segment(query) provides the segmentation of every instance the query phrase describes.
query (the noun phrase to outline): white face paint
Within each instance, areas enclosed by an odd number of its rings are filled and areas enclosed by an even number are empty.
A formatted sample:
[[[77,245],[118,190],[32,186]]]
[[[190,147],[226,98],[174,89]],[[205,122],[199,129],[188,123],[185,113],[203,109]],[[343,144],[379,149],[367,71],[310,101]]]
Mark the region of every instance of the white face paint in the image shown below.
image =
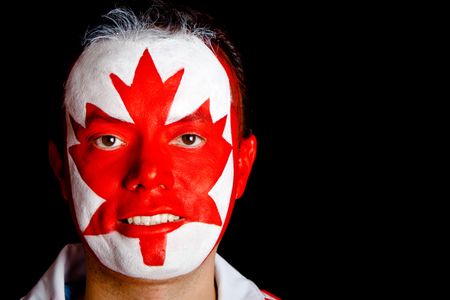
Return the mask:
[[[166,279],[185,274],[198,267],[217,244],[226,223],[233,188],[234,172],[232,136],[232,127],[230,115],[231,100],[230,83],[225,70],[217,58],[205,44],[196,37],[179,35],[163,38],[146,34],[129,41],[104,41],[92,45],[81,55],[70,74],[67,84],[65,103],[67,114],[67,150],[75,214],[79,227],[88,246],[103,265],[110,269],[131,277],[151,279]],[[121,126],[131,132],[130,136],[137,132],[144,135],[143,142],[152,141],[153,137],[144,137],[148,133],[140,120],[128,108],[109,76],[114,74],[130,87],[134,81],[136,69],[146,48],[149,52],[163,83],[167,81],[179,71],[184,70],[182,77],[164,122],[155,126],[155,133],[175,125],[179,121],[197,111],[209,99],[211,119],[215,127],[222,119],[224,123],[220,134],[225,142],[214,146],[206,143],[204,147],[221,147],[217,152],[226,153],[218,166],[211,163],[209,167],[218,169],[215,183],[207,192],[217,210],[220,223],[215,224],[202,221],[189,221],[165,234],[164,245],[165,255],[162,263],[155,265],[144,262],[145,252],[152,258],[151,242],[144,251],[141,244],[152,226],[160,225],[117,224],[124,216],[133,217],[131,210],[136,210],[135,216],[150,216],[157,210],[159,215],[167,213],[160,207],[154,207],[150,195],[146,205],[121,203],[125,198],[142,199],[123,187],[123,179],[128,176],[127,165],[123,161],[129,160],[130,155],[122,157],[120,153],[131,147],[133,139],[126,143],[127,146],[113,151],[93,148],[91,134],[95,137],[114,134],[119,131],[111,122],[92,129],[86,119],[93,116],[87,115],[86,105],[90,103],[112,118],[123,121]],[[189,172],[172,169],[173,189],[161,184],[181,200],[191,179],[186,177]],[[144,101],[137,106],[149,111],[148,116],[152,116],[152,105]],[[176,168],[176,158],[169,157],[171,168]],[[95,217],[107,203],[109,207],[99,217]],[[140,233],[126,234],[128,226]],[[138,226],[146,228],[141,236]],[[153,149],[153,145],[141,149],[145,153],[146,149]],[[111,162],[110,171],[104,166]],[[180,204],[190,208],[192,204]],[[192,169],[191,174],[199,170]],[[206,157],[205,161],[214,159]]]

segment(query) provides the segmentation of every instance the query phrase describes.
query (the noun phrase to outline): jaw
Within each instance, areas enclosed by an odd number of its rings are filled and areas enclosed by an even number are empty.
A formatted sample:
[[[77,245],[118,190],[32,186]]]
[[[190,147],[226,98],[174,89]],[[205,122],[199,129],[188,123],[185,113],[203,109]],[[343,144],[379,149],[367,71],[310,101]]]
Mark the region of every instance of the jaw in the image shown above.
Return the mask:
[[[104,235],[84,236],[87,245],[92,251],[101,263],[109,269],[129,277],[151,280],[164,280],[186,274],[194,270],[211,254],[217,243],[222,230],[219,226],[201,223],[189,223],[172,232],[167,234],[167,239],[165,247],[165,258],[163,266],[150,266],[145,264],[141,249],[141,244],[139,238],[131,238],[124,236],[117,232],[113,232]]]

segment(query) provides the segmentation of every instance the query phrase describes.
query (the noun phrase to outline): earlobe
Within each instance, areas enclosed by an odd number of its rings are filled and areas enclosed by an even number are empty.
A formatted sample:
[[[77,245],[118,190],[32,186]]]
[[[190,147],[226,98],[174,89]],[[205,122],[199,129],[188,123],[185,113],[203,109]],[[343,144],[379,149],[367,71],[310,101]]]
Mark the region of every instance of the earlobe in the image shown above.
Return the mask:
[[[256,157],[257,141],[255,136],[252,133],[248,138],[242,139],[239,149],[238,158],[238,170],[236,186],[235,197],[236,199],[241,197],[245,190],[246,185],[250,174],[252,169],[253,164]]]
[[[67,190],[65,184],[65,179],[63,165],[63,160],[61,155],[56,145],[53,141],[49,141],[48,149],[49,161],[55,176],[57,179],[59,183],[62,195],[66,201],[68,199],[67,195],[68,197]]]

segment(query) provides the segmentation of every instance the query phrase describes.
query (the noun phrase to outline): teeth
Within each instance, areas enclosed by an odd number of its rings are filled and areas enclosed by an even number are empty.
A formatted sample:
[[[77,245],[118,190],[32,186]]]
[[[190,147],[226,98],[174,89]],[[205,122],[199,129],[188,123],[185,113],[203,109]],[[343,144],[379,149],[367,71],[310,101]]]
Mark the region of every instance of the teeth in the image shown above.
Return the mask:
[[[161,223],[161,219],[160,215],[156,215],[152,217],[153,221],[152,219],[153,224],[152,225],[160,224]]]
[[[128,218],[127,220],[129,224],[142,225],[148,226],[161,224],[164,223],[176,221],[180,219],[180,218],[181,217],[170,214],[157,214],[159,215],[147,216],[136,216]]]
[[[168,220],[168,214],[161,214],[161,223],[166,223]]]
[[[150,223],[151,217],[149,216],[143,216],[141,217],[141,221],[144,225],[148,225],[146,226],[150,225]]]

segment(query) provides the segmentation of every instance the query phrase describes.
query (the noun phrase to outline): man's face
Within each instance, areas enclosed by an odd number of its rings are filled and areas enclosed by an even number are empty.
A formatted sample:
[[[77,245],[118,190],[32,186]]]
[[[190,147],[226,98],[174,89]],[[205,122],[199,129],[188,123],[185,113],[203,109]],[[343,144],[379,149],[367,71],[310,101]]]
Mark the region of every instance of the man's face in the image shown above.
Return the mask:
[[[134,42],[110,41],[93,45],[80,57],[69,77],[66,96],[67,124],[67,153],[74,213],[83,240],[101,263],[113,270],[132,277],[152,279],[166,279],[187,273],[199,266],[219,242],[229,218],[234,202],[235,161],[237,157],[237,115],[231,104],[230,82],[224,67],[209,49],[200,40],[183,36],[166,39],[144,38]]]

